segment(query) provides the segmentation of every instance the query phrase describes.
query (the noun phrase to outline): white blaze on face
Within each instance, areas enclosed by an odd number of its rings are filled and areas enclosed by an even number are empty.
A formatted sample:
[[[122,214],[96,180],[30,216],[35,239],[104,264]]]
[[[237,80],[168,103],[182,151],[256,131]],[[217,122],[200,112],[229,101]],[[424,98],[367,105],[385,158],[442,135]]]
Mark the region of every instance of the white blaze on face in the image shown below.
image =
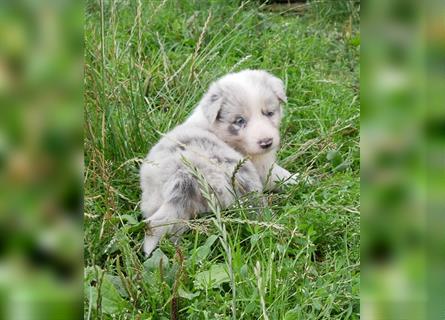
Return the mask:
[[[245,148],[248,154],[255,154],[264,153],[276,148],[277,148],[280,142],[279,133],[277,125],[279,124],[274,121],[278,119],[279,115],[269,116],[269,117],[265,115],[260,111],[251,116],[245,128]]]
[[[270,90],[266,90],[263,88],[254,88],[256,89],[252,99],[250,99],[249,104],[250,117],[245,128],[245,139],[246,153],[252,155],[265,153],[275,149],[279,146],[280,141],[279,132],[279,125],[281,118],[281,110],[279,102],[276,96]]]

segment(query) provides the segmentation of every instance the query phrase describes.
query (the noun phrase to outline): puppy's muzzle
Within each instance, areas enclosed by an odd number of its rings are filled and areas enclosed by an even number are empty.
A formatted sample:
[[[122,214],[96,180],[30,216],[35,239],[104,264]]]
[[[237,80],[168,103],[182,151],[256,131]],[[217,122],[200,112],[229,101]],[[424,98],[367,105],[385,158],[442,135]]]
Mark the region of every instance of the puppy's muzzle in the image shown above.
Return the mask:
[[[268,138],[260,140],[259,139],[258,143],[262,149],[267,149],[272,146],[273,142],[273,138]]]

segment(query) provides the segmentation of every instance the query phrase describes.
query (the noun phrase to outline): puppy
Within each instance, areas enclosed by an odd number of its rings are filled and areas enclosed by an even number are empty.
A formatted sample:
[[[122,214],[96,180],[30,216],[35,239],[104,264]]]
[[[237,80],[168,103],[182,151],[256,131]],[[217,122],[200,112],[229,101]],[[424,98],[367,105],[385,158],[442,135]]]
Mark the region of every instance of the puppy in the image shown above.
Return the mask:
[[[259,70],[245,70],[240,72],[228,74],[213,83],[194,111],[185,122],[168,133],[152,148],[142,166],[140,172],[142,193],[141,208],[150,225],[144,241],[144,251],[148,256],[153,251],[164,234],[180,233],[182,229],[177,220],[191,219],[201,213],[210,211],[207,202],[201,194],[198,183],[184,159],[201,173],[215,194],[222,208],[228,207],[234,200],[232,175],[235,171],[235,193],[241,195],[255,191],[260,192],[264,189],[273,189],[279,181],[295,182],[291,174],[275,163],[277,150],[280,142],[279,127],[283,111],[281,106],[287,99],[282,81],[265,71]],[[234,169],[244,158],[244,162],[239,170]]]

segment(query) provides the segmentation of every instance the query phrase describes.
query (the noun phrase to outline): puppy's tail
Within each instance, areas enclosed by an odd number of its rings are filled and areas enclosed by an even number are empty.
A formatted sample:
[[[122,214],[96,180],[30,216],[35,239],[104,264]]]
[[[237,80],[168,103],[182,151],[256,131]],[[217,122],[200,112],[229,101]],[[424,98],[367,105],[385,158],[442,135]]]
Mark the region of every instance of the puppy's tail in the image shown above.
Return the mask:
[[[181,215],[181,210],[178,206],[171,202],[166,202],[150,217],[149,222],[148,229],[145,236],[143,250],[148,257],[154,249],[155,249],[163,235],[170,233],[178,228],[176,224],[177,224],[179,219]]]
[[[170,178],[166,184],[163,194],[165,201],[159,208],[150,218],[150,227],[144,241],[144,252],[148,255],[154,250],[162,236],[167,233],[174,233],[176,236],[183,232],[185,228],[179,219],[190,219],[195,207],[195,202],[199,194],[199,190],[196,182],[190,174],[184,169],[178,169]]]

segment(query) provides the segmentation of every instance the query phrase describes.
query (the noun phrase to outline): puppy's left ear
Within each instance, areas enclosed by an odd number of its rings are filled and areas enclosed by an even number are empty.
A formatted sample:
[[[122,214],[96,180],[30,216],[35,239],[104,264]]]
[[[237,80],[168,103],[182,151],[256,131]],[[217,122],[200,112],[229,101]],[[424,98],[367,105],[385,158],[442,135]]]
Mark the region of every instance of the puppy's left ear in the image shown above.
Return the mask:
[[[287,98],[285,90],[283,81],[280,79],[268,73],[267,76],[267,81],[270,86],[272,90],[277,96],[280,101],[280,102],[285,103],[287,102]]]
[[[199,106],[202,110],[203,113],[209,122],[211,124],[215,122],[219,112],[223,103],[223,93],[216,83],[213,83],[210,87],[207,93],[204,95],[199,104]]]

